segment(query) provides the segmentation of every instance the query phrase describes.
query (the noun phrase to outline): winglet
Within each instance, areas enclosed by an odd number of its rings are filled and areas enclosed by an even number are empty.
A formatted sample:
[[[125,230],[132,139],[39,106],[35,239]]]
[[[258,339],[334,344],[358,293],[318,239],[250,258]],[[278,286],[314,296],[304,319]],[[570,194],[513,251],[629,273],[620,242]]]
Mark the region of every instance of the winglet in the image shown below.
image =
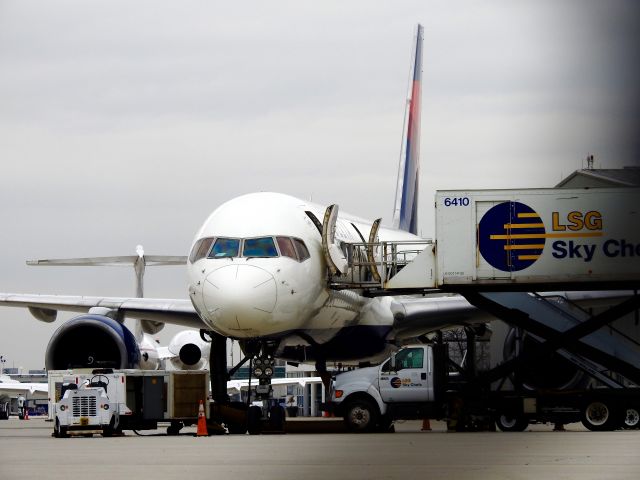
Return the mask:
[[[416,30],[415,41],[411,65],[410,83],[408,94],[403,131],[403,141],[399,163],[393,222],[395,227],[417,235],[418,192],[419,182],[419,162],[421,99],[422,57],[423,27],[419,23]]]

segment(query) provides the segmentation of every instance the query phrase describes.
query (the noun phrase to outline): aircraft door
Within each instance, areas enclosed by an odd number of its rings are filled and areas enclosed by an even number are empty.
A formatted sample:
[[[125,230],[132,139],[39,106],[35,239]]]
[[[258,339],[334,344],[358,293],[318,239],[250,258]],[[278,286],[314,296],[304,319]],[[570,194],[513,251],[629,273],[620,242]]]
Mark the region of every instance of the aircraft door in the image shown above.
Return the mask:
[[[367,261],[369,265],[369,270],[374,281],[379,282],[381,281],[381,278],[377,268],[377,261],[373,245],[371,245],[377,241],[378,232],[380,224],[382,219],[380,218],[374,221],[370,232],[368,244],[367,249]]]
[[[340,246],[336,244],[335,239],[336,224],[339,208],[336,203],[327,207],[323,220],[322,231],[322,249],[325,260],[332,275],[347,273],[348,263]]]
[[[410,347],[400,350],[395,357],[395,368],[393,370],[390,359],[380,368],[379,387],[382,399],[386,402],[421,402],[433,400],[433,367],[431,357],[427,355],[425,347]]]

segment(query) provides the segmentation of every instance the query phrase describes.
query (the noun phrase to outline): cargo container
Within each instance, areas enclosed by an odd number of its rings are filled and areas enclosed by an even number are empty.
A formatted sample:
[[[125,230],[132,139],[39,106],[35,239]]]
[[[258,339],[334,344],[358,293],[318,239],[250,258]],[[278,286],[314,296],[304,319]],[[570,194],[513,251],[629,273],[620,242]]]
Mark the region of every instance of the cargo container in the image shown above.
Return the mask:
[[[637,286],[640,279],[640,188],[585,188],[581,189],[546,189],[438,191],[436,195],[436,282],[438,287],[474,285],[493,286],[503,291],[509,285],[519,289],[521,284],[531,291],[556,287],[592,288],[596,285],[627,287]]]

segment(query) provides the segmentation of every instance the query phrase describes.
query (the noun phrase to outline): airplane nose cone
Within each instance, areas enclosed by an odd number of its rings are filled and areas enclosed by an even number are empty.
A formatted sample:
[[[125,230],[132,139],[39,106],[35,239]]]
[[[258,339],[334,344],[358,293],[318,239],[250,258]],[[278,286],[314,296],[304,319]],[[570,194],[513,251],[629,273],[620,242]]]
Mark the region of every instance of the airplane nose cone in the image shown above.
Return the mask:
[[[264,269],[253,265],[228,265],[215,270],[206,277],[203,286],[203,295],[204,305],[210,318],[216,326],[230,334],[241,336],[254,336],[260,334],[261,326],[269,322],[276,305],[277,297],[276,281],[271,273]]]

